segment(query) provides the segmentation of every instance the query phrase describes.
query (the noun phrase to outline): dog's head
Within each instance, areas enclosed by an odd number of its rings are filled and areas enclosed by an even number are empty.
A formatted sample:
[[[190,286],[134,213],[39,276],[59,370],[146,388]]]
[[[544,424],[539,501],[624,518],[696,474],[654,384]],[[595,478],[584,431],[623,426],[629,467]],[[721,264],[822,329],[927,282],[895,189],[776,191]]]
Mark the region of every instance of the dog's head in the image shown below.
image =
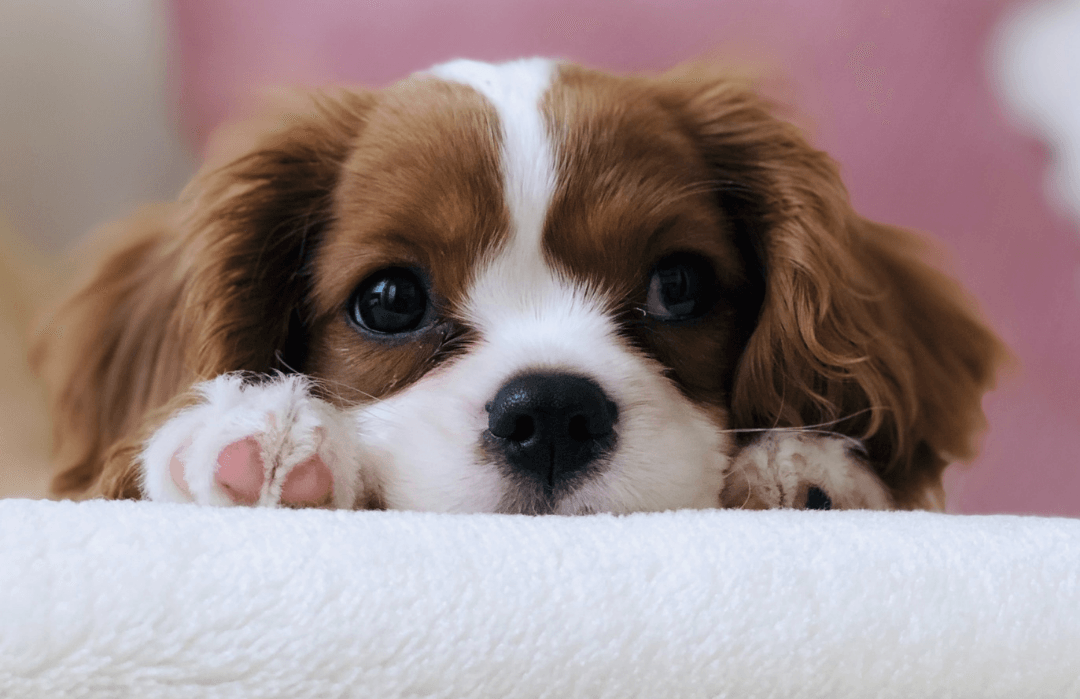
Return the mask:
[[[862,440],[875,470],[900,505],[928,504],[947,461],[972,455],[972,435],[983,422],[979,403],[1002,349],[969,309],[958,288],[918,259],[914,238],[854,214],[834,165],[742,83],[706,70],[682,70],[655,77],[615,77],[568,65],[531,59],[497,66],[463,61],[443,65],[379,92],[345,92],[317,97],[254,130],[233,132],[227,164],[208,165],[187,189],[165,233],[144,244],[145,292],[127,315],[136,350],[123,360],[134,374],[118,404],[151,406],[195,379],[235,370],[303,372],[315,377],[326,398],[354,411],[385,506],[458,511],[585,512],[715,506],[738,435],[763,428],[815,425]]]

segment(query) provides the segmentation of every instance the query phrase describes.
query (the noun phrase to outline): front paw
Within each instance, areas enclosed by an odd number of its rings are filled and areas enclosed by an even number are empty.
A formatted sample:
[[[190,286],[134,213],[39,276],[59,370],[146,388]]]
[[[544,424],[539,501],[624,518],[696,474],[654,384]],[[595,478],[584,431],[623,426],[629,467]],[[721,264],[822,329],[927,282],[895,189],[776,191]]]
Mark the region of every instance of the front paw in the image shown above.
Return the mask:
[[[148,441],[140,457],[144,492],[151,500],[219,505],[310,506],[355,507],[365,493],[360,454],[353,426],[342,412],[311,394],[308,379],[298,375],[283,376],[256,383],[237,374],[227,374],[194,387],[201,401],[171,417]]]
[[[753,509],[792,508],[799,509],[892,509],[893,502],[887,488],[858,454],[859,443],[847,437],[788,429],[769,430],[738,453],[726,475],[720,504],[725,507]]]

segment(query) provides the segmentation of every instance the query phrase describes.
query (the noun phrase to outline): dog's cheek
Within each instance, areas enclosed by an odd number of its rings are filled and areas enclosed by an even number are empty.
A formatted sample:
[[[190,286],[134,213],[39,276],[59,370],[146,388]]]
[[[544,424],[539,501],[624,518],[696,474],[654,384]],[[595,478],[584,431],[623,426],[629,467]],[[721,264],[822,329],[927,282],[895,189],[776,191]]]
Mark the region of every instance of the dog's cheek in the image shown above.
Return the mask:
[[[466,377],[443,371],[426,377],[391,396],[354,409],[368,456],[368,466],[381,500],[387,509],[457,512],[494,512],[503,494],[504,483],[495,468],[486,463],[479,449],[479,436],[486,425],[482,400],[473,399],[457,385]]]

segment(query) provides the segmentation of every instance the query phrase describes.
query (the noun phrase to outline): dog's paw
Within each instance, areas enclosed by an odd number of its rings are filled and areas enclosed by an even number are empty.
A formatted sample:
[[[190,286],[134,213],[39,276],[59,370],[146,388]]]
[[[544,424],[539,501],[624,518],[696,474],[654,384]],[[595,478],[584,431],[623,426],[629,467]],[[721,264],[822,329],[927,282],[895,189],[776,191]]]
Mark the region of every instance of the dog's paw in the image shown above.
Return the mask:
[[[355,507],[363,496],[364,486],[360,453],[353,429],[345,415],[329,404],[311,395],[308,380],[295,374],[254,383],[237,374],[227,374],[194,387],[201,400],[173,416],[148,440],[140,457],[144,492],[151,500],[219,505],[310,506]]]
[[[861,446],[849,437],[778,429],[769,432],[740,451],[727,472],[721,502],[724,507],[755,509],[787,508],[806,509],[892,509],[893,502],[888,490],[857,453]]]

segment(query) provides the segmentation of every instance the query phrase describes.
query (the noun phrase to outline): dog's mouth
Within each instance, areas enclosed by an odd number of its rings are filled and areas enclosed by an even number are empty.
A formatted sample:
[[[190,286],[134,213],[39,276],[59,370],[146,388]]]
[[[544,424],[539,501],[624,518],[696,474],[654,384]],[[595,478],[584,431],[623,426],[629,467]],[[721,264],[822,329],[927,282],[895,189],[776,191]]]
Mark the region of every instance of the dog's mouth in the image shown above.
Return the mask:
[[[595,507],[583,502],[578,498],[572,497],[592,478],[587,473],[579,473],[557,479],[553,482],[542,479],[533,474],[513,472],[506,479],[506,489],[495,511],[504,514],[542,515],[579,515],[594,514],[599,511]]]

